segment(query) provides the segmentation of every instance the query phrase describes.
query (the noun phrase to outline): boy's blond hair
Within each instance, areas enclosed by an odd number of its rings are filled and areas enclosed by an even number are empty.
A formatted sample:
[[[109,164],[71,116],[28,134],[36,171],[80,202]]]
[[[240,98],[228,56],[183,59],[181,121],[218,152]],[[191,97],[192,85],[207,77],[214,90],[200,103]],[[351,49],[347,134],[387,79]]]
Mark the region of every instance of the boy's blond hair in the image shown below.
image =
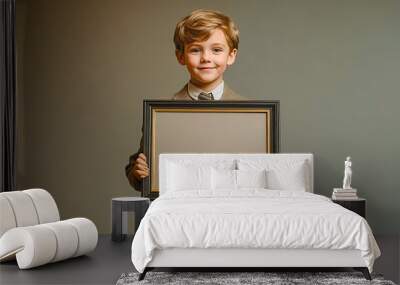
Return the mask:
[[[223,31],[231,51],[234,49],[238,49],[239,39],[239,31],[231,18],[217,11],[201,9],[194,11],[177,23],[174,35],[174,40],[176,51],[183,53],[185,45],[189,44],[196,41],[205,41],[211,36],[211,32],[218,28]]]

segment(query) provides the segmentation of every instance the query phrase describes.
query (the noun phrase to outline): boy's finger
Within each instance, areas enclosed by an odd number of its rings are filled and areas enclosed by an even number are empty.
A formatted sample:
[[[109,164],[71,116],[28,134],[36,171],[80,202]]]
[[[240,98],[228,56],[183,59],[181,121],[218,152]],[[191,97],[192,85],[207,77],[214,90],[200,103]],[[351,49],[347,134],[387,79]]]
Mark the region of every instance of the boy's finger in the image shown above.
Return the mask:
[[[146,165],[147,167],[147,162],[143,160],[140,158],[139,157],[136,161],[136,164]]]
[[[136,164],[135,167],[135,169],[145,170],[149,170],[149,169],[146,165],[140,164]]]
[[[148,176],[148,172],[147,171],[137,170],[136,169],[136,173],[141,176],[143,175]]]
[[[137,179],[141,179],[145,177],[150,176],[148,174],[140,171],[141,172],[136,171],[134,174],[134,175]]]
[[[143,171],[149,171],[149,168],[145,166],[137,164],[135,164],[134,168],[133,166],[134,171],[140,170]]]
[[[144,159],[142,160],[147,161],[147,157],[142,153],[140,153],[138,157],[139,158]]]

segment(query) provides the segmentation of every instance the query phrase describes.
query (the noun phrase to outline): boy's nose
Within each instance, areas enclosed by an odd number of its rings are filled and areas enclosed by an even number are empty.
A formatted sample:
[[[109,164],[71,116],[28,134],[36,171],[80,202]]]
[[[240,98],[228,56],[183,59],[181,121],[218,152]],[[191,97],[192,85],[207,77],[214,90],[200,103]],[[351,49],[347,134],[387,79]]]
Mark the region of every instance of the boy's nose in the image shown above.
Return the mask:
[[[210,53],[208,51],[204,51],[202,54],[201,59],[201,61],[209,61],[210,59]]]

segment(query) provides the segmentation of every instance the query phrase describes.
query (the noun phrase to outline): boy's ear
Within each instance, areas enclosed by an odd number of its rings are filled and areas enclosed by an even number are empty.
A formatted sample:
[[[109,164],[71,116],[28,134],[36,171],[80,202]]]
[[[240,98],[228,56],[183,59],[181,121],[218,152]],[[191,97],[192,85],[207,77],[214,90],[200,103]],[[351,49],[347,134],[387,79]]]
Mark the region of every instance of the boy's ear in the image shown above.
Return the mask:
[[[175,53],[176,57],[178,61],[181,65],[185,65],[185,62],[184,53],[180,52],[182,51],[176,50]]]
[[[235,61],[238,49],[237,51],[237,49],[233,49],[229,54],[227,64],[228,66],[232,65]]]

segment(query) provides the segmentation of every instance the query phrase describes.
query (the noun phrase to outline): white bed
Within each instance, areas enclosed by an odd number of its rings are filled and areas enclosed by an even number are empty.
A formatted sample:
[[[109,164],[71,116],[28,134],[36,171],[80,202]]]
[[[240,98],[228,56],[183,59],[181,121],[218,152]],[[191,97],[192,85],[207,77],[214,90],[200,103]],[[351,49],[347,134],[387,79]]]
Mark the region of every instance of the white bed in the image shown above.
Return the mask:
[[[365,219],[319,195],[313,194],[313,154],[161,154],[159,165],[160,197],[153,202],[142,221],[132,243],[132,262],[143,278],[148,268],[161,267],[347,267],[361,268],[366,278],[370,278],[369,274],[372,270],[374,261],[380,254],[379,248]]]

